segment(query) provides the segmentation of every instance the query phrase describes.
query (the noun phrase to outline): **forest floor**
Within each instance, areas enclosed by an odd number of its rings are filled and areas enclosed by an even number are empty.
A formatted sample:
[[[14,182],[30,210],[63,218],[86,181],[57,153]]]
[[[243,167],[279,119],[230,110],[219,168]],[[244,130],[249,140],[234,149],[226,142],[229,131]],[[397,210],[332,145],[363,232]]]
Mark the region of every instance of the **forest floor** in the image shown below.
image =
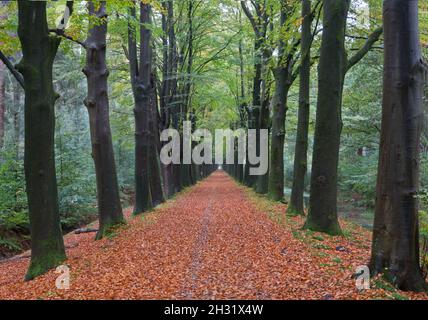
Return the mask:
[[[94,234],[70,234],[65,237],[68,259],[65,263],[70,267],[70,288],[66,290],[57,289],[55,283],[59,274],[54,270],[30,282],[22,282],[29,262],[28,254],[0,263],[0,299],[328,299],[428,299],[428,295],[396,291],[380,279],[372,279],[370,290],[358,291],[352,276],[358,266],[366,264],[369,258],[371,237],[368,230],[346,221],[341,221],[345,236],[333,237],[301,230],[304,219],[300,217],[292,218],[285,216],[286,205],[271,202],[235,182],[223,172],[216,172],[206,180],[180,193],[177,197],[147,214],[132,218],[130,210],[126,210],[128,224],[109,237],[100,241],[93,241]]]

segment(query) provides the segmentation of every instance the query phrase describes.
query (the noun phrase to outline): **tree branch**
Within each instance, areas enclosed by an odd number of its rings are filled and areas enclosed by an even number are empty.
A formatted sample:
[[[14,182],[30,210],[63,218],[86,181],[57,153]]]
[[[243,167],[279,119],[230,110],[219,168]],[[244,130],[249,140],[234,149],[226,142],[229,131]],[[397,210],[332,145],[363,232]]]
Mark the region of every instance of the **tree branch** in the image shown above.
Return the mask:
[[[73,38],[74,37],[68,36],[70,35],[65,34],[64,30],[58,29],[50,29],[49,31],[50,33],[54,33],[58,36],[62,37],[76,43],[80,45],[84,48],[86,48],[86,47],[85,43]]]
[[[18,71],[10,60],[4,55],[2,51],[0,51],[0,60],[5,64],[8,69],[16,79],[23,89],[25,89],[24,79],[21,73],[18,72]]]
[[[73,12],[73,1],[67,1],[66,4],[66,11],[65,9],[64,14],[59,26],[62,26],[55,29],[49,29],[49,32],[66,39],[76,43],[80,45],[84,48],[86,48],[85,43],[78,40],[66,34],[65,33],[65,29],[70,18]]]
[[[348,71],[364,57],[372,48],[374,44],[378,41],[380,37],[383,32],[383,29],[384,28],[380,27],[374,31],[368,38],[364,45],[349,59],[348,60],[345,73]]]
[[[259,34],[259,29],[257,23],[254,18],[249,9],[245,3],[245,1],[241,1],[241,6],[245,14],[248,18],[249,19],[252,26],[254,30],[257,35]]]
[[[205,61],[196,68],[195,71],[197,73],[201,70],[209,63],[213,61],[224,51],[228,48],[232,41],[239,33],[240,32],[238,32],[229,39],[223,47],[212,56]]]

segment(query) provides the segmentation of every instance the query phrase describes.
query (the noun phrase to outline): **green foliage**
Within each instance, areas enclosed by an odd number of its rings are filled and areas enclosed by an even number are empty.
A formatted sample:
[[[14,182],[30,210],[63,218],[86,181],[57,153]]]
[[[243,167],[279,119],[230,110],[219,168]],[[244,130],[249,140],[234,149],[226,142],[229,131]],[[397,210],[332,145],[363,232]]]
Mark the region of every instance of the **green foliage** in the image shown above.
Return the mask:
[[[2,159],[0,159],[0,257],[6,252],[16,252],[22,250],[21,242],[26,240],[29,233],[29,222],[27,210],[27,200],[25,190],[25,183],[23,165],[22,160],[17,161],[14,153],[5,149],[2,155]]]
[[[0,162],[0,230],[15,230],[19,229],[28,230],[27,200],[25,190],[25,182],[22,161],[16,161],[16,160],[10,151],[3,154],[3,162]]]
[[[425,279],[428,275],[428,189],[424,189],[420,191],[419,197],[421,210],[419,214],[419,220],[420,240],[421,248],[420,246],[421,260],[421,264]]]
[[[65,230],[69,230],[78,226],[95,218],[96,210],[96,192],[95,175],[92,160],[90,156],[90,143],[86,135],[83,136],[67,126],[59,119],[57,128],[58,130],[56,139],[57,155],[56,160],[59,197],[59,203],[62,225]],[[62,116],[66,116],[67,110],[63,110]]]
[[[360,200],[355,204],[358,206],[363,206],[373,208],[374,206],[377,175],[377,151],[373,151],[370,155],[366,157],[355,155],[348,155],[348,157],[342,164],[339,169],[339,177],[341,189],[348,192],[358,194]]]
[[[13,238],[4,238],[0,237],[0,248],[2,248],[2,247],[7,249],[10,251],[17,251],[15,252],[22,250],[22,248],[20,244],[17,239]]]

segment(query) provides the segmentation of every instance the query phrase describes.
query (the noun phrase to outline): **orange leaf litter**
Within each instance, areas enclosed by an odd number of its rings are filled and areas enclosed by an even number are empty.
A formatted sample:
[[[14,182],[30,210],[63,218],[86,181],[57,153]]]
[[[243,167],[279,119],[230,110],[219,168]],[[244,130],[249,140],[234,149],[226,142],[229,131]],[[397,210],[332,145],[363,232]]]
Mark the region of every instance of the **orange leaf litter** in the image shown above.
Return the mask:
[[[68,259],[65,264],[70,267],[70,288],[66,290],[57,289],[55,283],[59,274],[54,270],[30,282],[23,281],[29,259],[16,259],[0,262],[0,299],[374,299],[393,298],[393,295],[413,299],[428,299],[428,295],[402,292],[376,288],[361,292],[357,290],[352,275],[358,266],[366,264],[370,253],[370,232],[342,220],[342,227],[352,229],[348,237],[333,237],[300,231],[304,218],[284,218],[285,205],[269,203],[236,183],[223,172],[216,172],[204,181],[184,192],[151,213],[132,218],[130,209],[126,210],[129,224],[110,237],[97,242],[93,240],[94,234],[70,235],[65,236]],[[338,251],[337,247],[343,247],[345,251]]]

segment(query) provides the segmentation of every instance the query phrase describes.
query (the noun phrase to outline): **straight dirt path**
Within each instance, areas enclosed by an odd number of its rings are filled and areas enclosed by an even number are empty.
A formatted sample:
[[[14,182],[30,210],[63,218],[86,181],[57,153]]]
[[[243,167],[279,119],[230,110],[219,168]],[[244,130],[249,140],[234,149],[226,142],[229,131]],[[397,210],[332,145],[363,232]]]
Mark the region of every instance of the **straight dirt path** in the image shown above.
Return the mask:
[[[100,241],[93,241],[93,234],[67,235],[65,241],[69,246],[66,264],[70,269],[70,286],[68,290],[57,289],[55,285],[58,274],[53,271],[29,283],[22,282],[29,259],[16,260],[0,264],[0,298],[5,299],[205,299],[320,299],[363,298],[383,296],[385,292],[376,290],[369,294],[359,294],[351,277],[356,266],[363,264],[368,256],[368,242],[355,246],[347,239],[339,237],[324,242],[318,238],[320,245],[318,249],[310,242],[302,240],[292,228],[274,223],[249,197],[246,189],[238,185],[223,172],[216,172],[207,179],[151,213],[129,220],[128,225],[111,237]],[[346,250],[337,251],[337,246]]]

